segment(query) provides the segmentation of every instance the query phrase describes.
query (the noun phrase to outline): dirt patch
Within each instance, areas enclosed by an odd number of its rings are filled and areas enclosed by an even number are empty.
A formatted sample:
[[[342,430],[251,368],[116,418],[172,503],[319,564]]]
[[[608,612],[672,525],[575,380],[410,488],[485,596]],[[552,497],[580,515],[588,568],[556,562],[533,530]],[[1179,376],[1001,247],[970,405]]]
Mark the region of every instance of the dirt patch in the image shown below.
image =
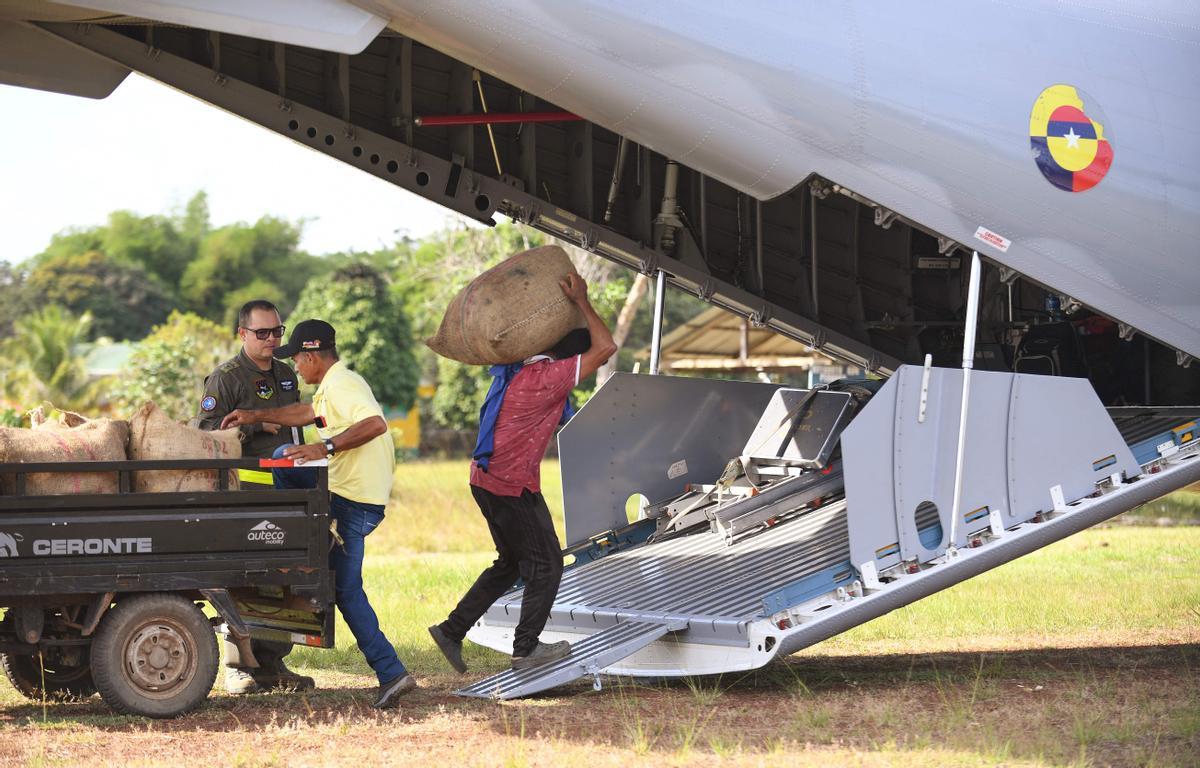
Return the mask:
[[[81,704],[8,706],[0,711],[0,764],[74,764],[115,765],[204,763],[245,765],[406,764],[446,765],[709,765],[949,765],[1011,764],[1192,765],[1200,749],[1200,644],[853,656],[803,655],[746,675],[656,682],[608,679],[599,693],[587,681],[526,701],[499,703],[455,697],[452,692],[469,678],[429,675],[398,711],[382,713],[369,709],[370,681],[352,674],[315,672],[321,689],[311,695],[279,694],[234,697],[216,693],[202,710],[174,721],[153,721],[113,716],[97,698]]]

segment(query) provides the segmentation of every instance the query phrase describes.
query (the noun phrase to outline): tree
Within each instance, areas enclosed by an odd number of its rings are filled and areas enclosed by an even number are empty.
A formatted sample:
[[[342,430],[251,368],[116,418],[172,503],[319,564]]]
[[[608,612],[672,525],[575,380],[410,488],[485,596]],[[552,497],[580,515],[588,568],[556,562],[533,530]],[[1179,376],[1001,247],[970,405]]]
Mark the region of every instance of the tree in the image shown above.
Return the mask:
[[[75,316],[57,306],[49,306],[15,323],[13,336],[0,343],[0,351],[7,363],[0,375],[0,388],[5,396],[18,403],[29,406],[47,399],[61,407],[77,410],[88,408],[93,404],[93,388],[89,381],[84,357],[81,350],[88,337],[91,320],[90,315]]]
[[[275,302],[284,314],[310,279],[323,271],[323,262],[297,249],[302,228],[285,220],[267,216],[261,218],[252,226],[239,224],[223,227],[207,234],[200,244],[197,258],[186,267],[180,282],[180,295],[192,311],[214,321],[222,321],[245,300],[242,293],[232,296],[258,280],[273,285]]]
[[[474,428],[478,425],[480,408],[491,382],[487,366],[469,365],[445,358],[438,357],[436,365],[438,386],[430,402],[430,414],[435,422],[442,427],[464,430]]]
[[[337,331],[337,348],[342,359],[369,382],[379,403],[407,410],[413,404],[419,379],[419,368],[415,357],[412,331],[402,300],[375,269],[364,263],[339,269],[330,276],[316,278],[307,285],[287,323],[291,327],[306,319],[317,318],[331,323]]]
[[[189,242],[182,237],[174,220],[166,216],[156,215],[143,217],[129,211],[120,210],[110,213],[107,227],[103,230],[101,250],[108,256],[119,263],[140,267],[155,277],[165,286],[170,286],[172,294],[179,282],[185,269],[195,254],[195,244]]]
[[[176,420],[187,421],[195,416],[202,394],[204,378],[219,364],[233,355],[238,345],[231,331],[193,314],[173,311],[166,321],[140,342],[113,390],[115,397],[133,408],[151,399],[165,412]]]
[[[25,299],[32,305],[59,306],[76,315],[87,313],[92,317],[91,331],[96,337],[105,336],[117,339],[135,339],[144,336],[155,324],[164,321],[171,308],[172,302],[168,293],[160,283],[139,266],[116,261],[98,250],[74,255],[57,255],[41,261],[30,272],[24,286]]]
[[[24,272],[14,267],[5,261],[0,261],[0,338],[6,338],[12,335],[14,322],[27,314],[30,309],[24,285],[26,276]]]

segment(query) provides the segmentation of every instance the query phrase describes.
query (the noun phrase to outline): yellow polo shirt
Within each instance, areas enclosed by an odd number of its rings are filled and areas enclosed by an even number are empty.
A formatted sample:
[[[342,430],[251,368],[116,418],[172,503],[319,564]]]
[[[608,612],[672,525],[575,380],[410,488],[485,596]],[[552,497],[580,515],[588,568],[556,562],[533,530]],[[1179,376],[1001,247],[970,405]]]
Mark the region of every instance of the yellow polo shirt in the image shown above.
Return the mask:
[[[365,504],[385,505],[390,496],[395,464],[395,452],[390,432],[386,432],[361,446],[343,451],[338,449],[330,461],[328,476],[329,491],[350,500]],[[371,417],[384,415],[368,383],[358,374],[352,371],[340,360],[328,369],[313,398],[313,408],[316,415],[324,418],[326,426],[317,430],[323,439],[334,438],[356,423]]]

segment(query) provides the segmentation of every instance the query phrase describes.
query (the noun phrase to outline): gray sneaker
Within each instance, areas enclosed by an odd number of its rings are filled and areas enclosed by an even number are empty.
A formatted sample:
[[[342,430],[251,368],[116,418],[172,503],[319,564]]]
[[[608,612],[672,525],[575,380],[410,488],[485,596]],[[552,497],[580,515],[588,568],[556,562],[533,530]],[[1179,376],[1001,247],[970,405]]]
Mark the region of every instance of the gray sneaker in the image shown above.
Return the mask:
[[[380,684],[377,699],[372,705],[375,709],[387,709],[397,707],[399,698],[405,694],[417,688],[417,681],[413,675],[407,673],[390,681]]]
[[[549,644],[540,642],[531,653],[525,656],[512,656],[511,667],[515,670],[523,670],[565,658],[570,654],[570,644],[566,641],[561,641]]]
[[[433,625],[428,628],[430,635],[439,649],[453,668],[460,673],[464,673],[468,670],[462,656],[462,643],[453,640],[445,634],[439,625]]]

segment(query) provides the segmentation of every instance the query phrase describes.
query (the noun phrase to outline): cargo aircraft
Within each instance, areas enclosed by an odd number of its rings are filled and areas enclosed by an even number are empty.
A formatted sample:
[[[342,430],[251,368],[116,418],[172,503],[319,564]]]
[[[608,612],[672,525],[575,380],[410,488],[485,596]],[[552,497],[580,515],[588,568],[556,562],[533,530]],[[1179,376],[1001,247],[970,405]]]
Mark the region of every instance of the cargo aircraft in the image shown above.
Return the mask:
[[[545,669],[499,675],[462,690],[469,695],[511,698],[602,673],[665,676],[753,669],[1197,480],[1200,326],[1200,12],[1194,4],[1153,0],[1133,6],[1115,0],[887,3],[468,0],[91,0],[84,6],[27,0],[0,0],[0,82],[102,99],[133,70],[480,222],[505,216],[658,279],[658,301],[668,285],[870,371],[873,379],[808,390],[762,384],[622,374],[613,377],[561,433],[569,565],[546,632],[574,641],[572,656]],[[501,599],[470,637],[508,651],[520,592]],[[643,496],[639,519],[625,517],[627,499]]]

